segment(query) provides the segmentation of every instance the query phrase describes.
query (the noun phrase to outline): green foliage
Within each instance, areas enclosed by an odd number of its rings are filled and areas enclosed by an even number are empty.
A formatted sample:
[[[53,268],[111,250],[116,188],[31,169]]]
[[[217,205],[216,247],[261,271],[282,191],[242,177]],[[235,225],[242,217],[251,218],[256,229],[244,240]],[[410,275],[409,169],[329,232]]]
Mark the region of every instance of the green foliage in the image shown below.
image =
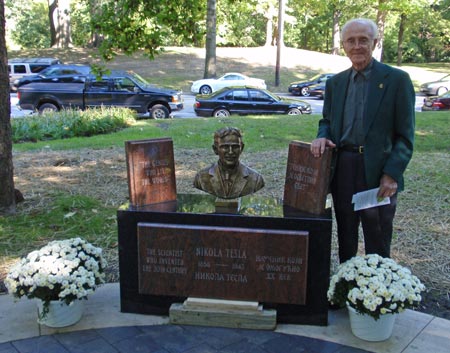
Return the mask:
[[[151,58],[158,54],[163,46],[167,45],[167,38],[177,37],[179,43],[188,44],[197,42],[204,33],[199,27],[198,23],[203,20],[205,12],[205,3],[194,0],[180,0],[175,2],[136,0],[116,0],[114,1],[103,1],[100,11],[95,11],[92,15],[92,25],[96,32],[103,34],[105,38],[99,49],[102,57],[108,60],[114,58],[116,48],[121,49],[125,54],[130,55],[136,51],[143,50],[146,55]]]
[[[333,45],[333,17],[338,18],[339,27],[349,19],[355,17],[367,17],[375,19],[379,8],[388,11],[385,27],[384,61],[396,63],[399,20],[401,14],[406,14],[407,20],[403,41],[403,62],[450,61],[450,14],[448,0],[431,3],[426,0],[397,0],[387,1],[363,0],[359,1],[341,0],[322,1],[318,0],[286,1],[285,10],[284,43],[290,47],[329,53]],[[72,39],[75,46],[99,46],[99,53],[104,59],[111,60],[116,54],[118,49],[129,55],[142,49],[147,56],[152,58],[161,52],[161,48],[169,46],[204,46],[206,27],[206,1],[190,0],[171,1],[115,0],[94,1],[90,0],[79,0],[71,3],[71,13]],[[278,7],[278,0],[225,0],[217,2],[217,45],[241,47],[260,46],[266,44],[266,26],[269,17],[273,22],[273,30],[277,27]],[[7,19],[16,26],[10,26],[12,38],[24,48],[42,48],[50,46],[50,37],[47,1],[6,0]]]
[[[90,43],[92,32],[90,25],[90,9],[89,4],[87,4],[83,1],[73,1],[71,4],[71,33],[73,44],[80,47],[86,47]]]
[[[101,108],[97,109],[90,109],[85,111],[73,110],[65,110],[55,113],[47,113],[40,115],[35,115],[12,120],[12,139],[14,143],[28,141],[38,141],[56,139],[61,139],[75,137],[83,137],[109,133],[130,126],[134,121],[134,113],[128,109],[114,108]]]
[[[218,2],[217,13],[217,46],[242,47],[261,46],[265,44],[266,28],[265,29],[266,22],[263,13],[255,13],[255,7],[259,5],[253,1],[241,1],[227,0],[222,3]],[[264,1],[259,1],[263,3]]]
[[[26,48],[46,48],[50,46],[50,36],[48,12],[48,3],[44,0],[37,1],[15,0],[9,0],[5,2],[7,17],[11,22],[15,23],[15,29],[11,33],[12,38],[19,46]]]

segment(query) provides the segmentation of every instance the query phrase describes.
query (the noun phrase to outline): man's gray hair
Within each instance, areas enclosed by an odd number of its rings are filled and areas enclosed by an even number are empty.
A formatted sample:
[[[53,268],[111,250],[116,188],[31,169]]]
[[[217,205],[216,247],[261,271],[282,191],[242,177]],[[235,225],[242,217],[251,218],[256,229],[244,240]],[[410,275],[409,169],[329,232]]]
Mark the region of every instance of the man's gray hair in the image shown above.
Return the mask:
[[[378,39],[378,28],[375,22],[372,20],[365,18],[358,18],[350,20],[344,24],[341,30],[341,40],[343,40],[345,32],[351,24],[353,24],[357,23],[369,27],[372,33],[372,39]]]

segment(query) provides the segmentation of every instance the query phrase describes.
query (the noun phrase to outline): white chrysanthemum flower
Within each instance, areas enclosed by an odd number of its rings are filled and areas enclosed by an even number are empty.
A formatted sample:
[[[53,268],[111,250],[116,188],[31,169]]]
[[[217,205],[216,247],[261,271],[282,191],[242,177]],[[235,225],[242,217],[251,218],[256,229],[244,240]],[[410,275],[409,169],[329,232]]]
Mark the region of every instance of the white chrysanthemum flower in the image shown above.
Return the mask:
[[[328,299],[334,303],[347,303],[352,306],[360,312],[374,316],[376,319],[380,314],[393,313],[398,313],[409,307],[414,307],[422,298],[420,294],[425,288],[418,278],[412,275],[410,270],[396,263],[393,259],[387,258],[383,258],[375,254],[363,256],[357,256],[340,265],[337,269],[336,273],[332,276],[327,294]],[[344,294],[341,290],[349,288],[345,298],[338,297],[339,295]],[[340,291],[335,290],[339,285]]]
[[[105,276],[103,272],[107,264],[102,255],[102,250],[79,238],[60,240],[50,242],[41,249],[31,252],[17,263],[12,266],[5,280],[9,292],[17,297],[26,296],[30,298],[39,298],[47,300],[51,298],[59,298],[71,301],[77,299],[84,298],[95,289],[98,283],[102,283]],[[84,266],[80,265],[85,262]]]

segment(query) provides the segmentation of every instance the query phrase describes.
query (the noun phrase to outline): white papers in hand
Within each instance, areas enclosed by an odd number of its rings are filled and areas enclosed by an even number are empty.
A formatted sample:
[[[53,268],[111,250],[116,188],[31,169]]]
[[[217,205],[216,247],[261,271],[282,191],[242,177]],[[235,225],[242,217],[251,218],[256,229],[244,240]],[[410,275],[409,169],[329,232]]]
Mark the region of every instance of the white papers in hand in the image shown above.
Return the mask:
[[[391,198],[387,197],[381,200],[377,200],[377,195],[379,188],[369,190],[365,191],[354,194],[352,198],[352,203],[354,203],[354,210],[356,211],[369,208],[376,207],[388,204],[390,204],[390,199]]]

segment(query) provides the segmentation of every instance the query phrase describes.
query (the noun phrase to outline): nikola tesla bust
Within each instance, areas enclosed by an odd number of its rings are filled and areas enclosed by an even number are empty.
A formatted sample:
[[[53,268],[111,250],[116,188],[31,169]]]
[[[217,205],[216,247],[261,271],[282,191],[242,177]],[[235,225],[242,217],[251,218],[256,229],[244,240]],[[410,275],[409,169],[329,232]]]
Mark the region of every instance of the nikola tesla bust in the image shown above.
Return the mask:
[[[194,187],[209,193],[223,199],[232,199],[247,195],[254,193],[264,187],[264,179],[259,173],[243,164],[239,160],[240,156],[244,148],[244,144],[242,140],[242,135],[239,129],[232,127],[225,127],[216,131],[214,135],[214,143],[212,147],[215,154],[219,157],[218,161],[209,167],[201,170],[196,175],[194,181]]]

